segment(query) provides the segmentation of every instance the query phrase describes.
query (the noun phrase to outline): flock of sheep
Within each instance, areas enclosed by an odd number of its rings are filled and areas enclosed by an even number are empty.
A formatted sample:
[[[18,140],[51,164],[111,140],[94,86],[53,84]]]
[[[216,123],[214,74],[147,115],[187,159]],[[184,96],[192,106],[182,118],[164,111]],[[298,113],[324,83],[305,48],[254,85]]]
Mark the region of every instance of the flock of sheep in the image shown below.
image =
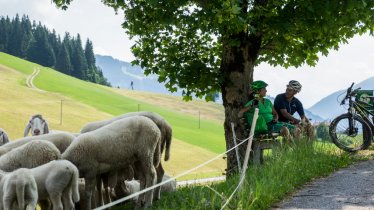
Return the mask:
[[[0,130],[0,209],[35,209],[38,203],[42,210],[47,209],[59,210],[66,209],[90,209],[139,191],[171,178],[166,175],[161,163],[161,155],[165,153],[164,158],[166,162],[170,157],[170,149],[172,137],[172,129],[168,122],[158,114],[151,112],[134,112],[118,116],[111,119],[88,123],[81,129],[81,133],[75,134],[67,132],[49,130],[47,121],[40,115],[32,116],[24,131],[25,137],[11,141],[5,131]],[[170,180],[162,186],[136,196],[133,200],[136,204],[134,208],[146,208],[152,205],[152,201],[160,198],[160,193],[166,191],[174,191],[176,187],[176,180]],[[33,135],[27,136],[29,132]]]

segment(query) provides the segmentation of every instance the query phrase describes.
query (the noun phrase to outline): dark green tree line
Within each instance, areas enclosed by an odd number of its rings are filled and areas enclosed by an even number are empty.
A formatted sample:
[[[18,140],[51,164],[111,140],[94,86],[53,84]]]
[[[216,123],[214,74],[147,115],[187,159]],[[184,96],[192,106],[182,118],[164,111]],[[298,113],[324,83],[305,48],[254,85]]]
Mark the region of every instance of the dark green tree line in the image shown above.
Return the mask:
[[[32,24],[27,15],[23,15],[21,19],[17,13],[15,18],[11,19],[8,17],[0,17],[0,51],[28,60],[44,66],[53,68],[61,72],[83,80],[89,81],[108,86],[112,86],[103,75],[101,70],[96,66],[92,42],[88,39],[87,39],[85,48],[82,47],[82,42],[79,34],[75,37],[71,37],[69,33],[66,32],[62,41],[60,37],[54,30],[51,31],[39,22],[40,23],[33,22]]]

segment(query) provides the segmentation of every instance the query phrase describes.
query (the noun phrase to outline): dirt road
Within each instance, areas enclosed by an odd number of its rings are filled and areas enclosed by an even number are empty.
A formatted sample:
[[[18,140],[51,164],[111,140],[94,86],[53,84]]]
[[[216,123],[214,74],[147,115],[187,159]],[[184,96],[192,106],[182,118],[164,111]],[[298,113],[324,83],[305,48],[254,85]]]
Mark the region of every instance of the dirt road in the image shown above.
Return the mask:
[[[273,209],[330,209],[359,210],[374,209],[374,160],[362,162],[353,165],[345,169],[342,169],[325,178],[319,179],[304,186],[302,190],[296,192],[293,196],[278,204],[277,208]]]

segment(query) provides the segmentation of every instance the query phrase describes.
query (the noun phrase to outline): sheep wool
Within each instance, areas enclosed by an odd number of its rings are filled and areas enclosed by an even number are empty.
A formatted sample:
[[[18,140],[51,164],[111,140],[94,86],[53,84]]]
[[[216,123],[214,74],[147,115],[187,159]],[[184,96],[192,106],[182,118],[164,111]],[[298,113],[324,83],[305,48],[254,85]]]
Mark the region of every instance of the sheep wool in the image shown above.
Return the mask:
[[[101,174],[107,173],[111,171],[117,171],[131,165],[136,162],[140,164],[140,168],[144,169],[143,174],[143,178],[140,182],[142,187],[149,187],[155,183],[156,173],[153,164],[155,162],[160,162],[160,159],[154,160],[154,157],[159,157],[160,150],[158,145],[161,137],[161,133],[157,126],[153,121],[146,117],[140,116],[133,116],[116,121],[93,131],[79,135],[71,144],[62,155],[62,158],[70,161],[78,167],[81,176],[85,178],[86,194],[87,195],[86,204],[87,208],[91,209],[91,195],[96,183],[96,177]],[[146,207],[152,204],[153,192],[151,191],[146,193],[145,203],[138,204]]]

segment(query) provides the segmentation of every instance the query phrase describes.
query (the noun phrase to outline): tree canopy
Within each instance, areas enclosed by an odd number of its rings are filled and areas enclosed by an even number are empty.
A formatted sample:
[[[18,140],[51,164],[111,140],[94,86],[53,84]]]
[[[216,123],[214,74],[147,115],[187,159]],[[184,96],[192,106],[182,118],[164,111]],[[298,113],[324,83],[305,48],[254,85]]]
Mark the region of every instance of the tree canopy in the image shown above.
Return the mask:
[[[226,144],[228,149],[233,147],[233,143],[230,123],[235,122],[238,137],[243,137],[243,128],[239,123],[237,113],[248,100],[248,85],[253,79],[253,71],[256,65],[262,62],[287,67],[293,66],[297,67],[303,64],[315,65],[320,54],[327,55],[330,49],[338,49],[341,43],[345,43],[356,34],[373,33],[374,25],[374,1],[370,0],[238,0],[179,0],[171,1],[149,0],[101,0],[104,4],[113,8],[118,12],[124,12],[125,18],[122,26],[130,37],[135,39],[135,44],[131,49],[137,59],[132,63],[138,64],[145,69],[146,74],[154,73],[159,74],[159,82],[166,82],[166,86],[172,91],[181,88],[186,99],[190,99],[194,94],[199,97],[210,97],[214,92],[221,91],[225,110],[225,130]],[[228,154],[228,171],[233,171],[237,165],[234,154]],[[53,0],[57,6],[66,9],[72,0]]]

